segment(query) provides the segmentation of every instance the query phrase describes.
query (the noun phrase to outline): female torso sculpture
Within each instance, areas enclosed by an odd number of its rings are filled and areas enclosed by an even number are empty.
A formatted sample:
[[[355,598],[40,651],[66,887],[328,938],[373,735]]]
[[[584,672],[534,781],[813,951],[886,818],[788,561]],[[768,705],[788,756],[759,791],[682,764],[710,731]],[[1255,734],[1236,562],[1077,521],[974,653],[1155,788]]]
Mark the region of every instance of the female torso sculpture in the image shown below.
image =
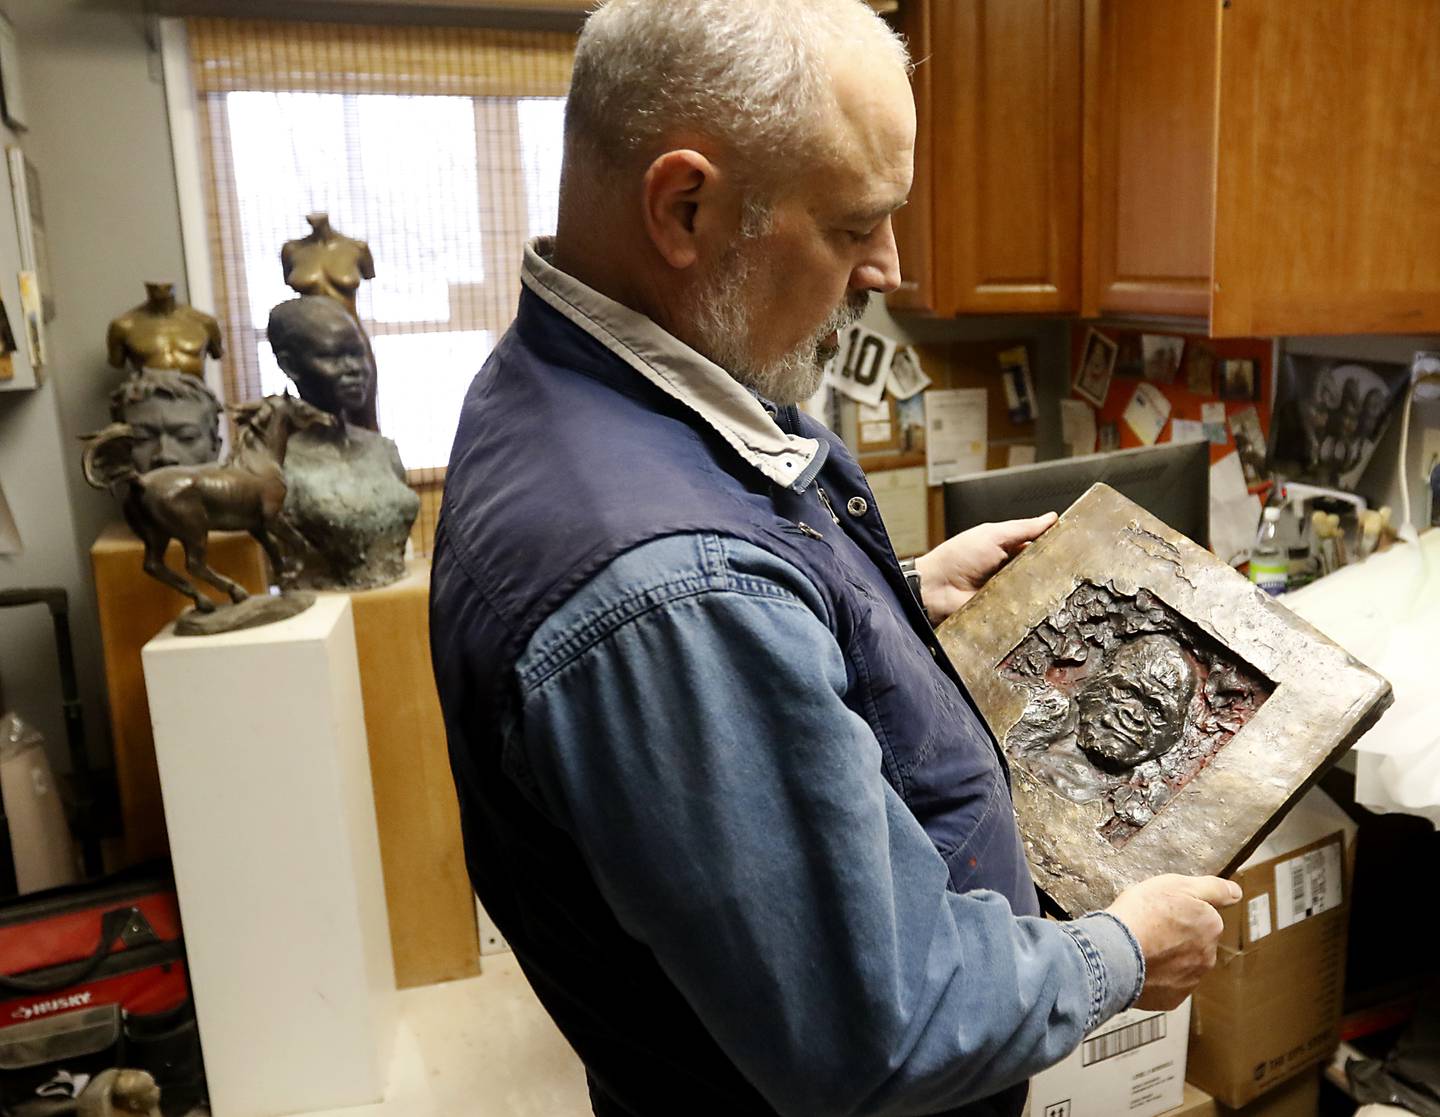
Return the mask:
[[[306,217],[313,231],[305,237],[286,242],[281,251],[281,259],[287,285],[303,296],[311,295],[329,297],[341,303],[358,322],[356,295],[362,281],[375,278],[373,258],[368,244],[341,234],[331,226],[327,213],[314,213]]]

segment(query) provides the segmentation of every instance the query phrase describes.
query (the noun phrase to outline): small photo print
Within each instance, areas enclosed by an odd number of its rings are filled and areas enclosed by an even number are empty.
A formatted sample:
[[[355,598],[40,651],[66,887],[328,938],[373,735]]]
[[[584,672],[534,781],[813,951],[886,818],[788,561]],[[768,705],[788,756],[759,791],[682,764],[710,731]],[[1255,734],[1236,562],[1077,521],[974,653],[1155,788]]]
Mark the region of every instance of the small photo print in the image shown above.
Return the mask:
[[[1193,394],[1209,397],[1216,395],[1215,378],[1216,357],[1212,349],[1198,342],[1191,342],[1186,349],[1184,361],[1185,380],[1187,388]]]
[[[1266,473],[1267,445],[1257,412],[1254,407],[1248,407],[1229,415],[1229,424],[1237,449],[1247,485],[1254,485],[1264,480]]]
[[[1120,450],[1120,436],[1118,423],[1111,422],[1100,425],[1098,429],[1098,443],[1100,452],[1107,452]]]
[[[1222,399],[1233,400],[1253,400],[1258,398],[1258,377],[1256,361],[1248,359],[1228,359],[1221,362],[1220,388],[1219,394]]]
[[[1130,379],[1142,379],[1144,375],[1144,354],[1140,335],[1126,332],[1118,337],[1118,352],[1113,375]]]
[[[1074,384],[1074,391],[1097,407],[1102,407],[1108,394],[1118,348],[1116,344],[1092,327],[1087,337],[1078,374]]]
[[[1180,368],[1184,342],[1183,338],[1170,336],[1144,334],[1141,339],[1144,368],[1144,378],[1156,383],[1169,384],[1174,383]]]

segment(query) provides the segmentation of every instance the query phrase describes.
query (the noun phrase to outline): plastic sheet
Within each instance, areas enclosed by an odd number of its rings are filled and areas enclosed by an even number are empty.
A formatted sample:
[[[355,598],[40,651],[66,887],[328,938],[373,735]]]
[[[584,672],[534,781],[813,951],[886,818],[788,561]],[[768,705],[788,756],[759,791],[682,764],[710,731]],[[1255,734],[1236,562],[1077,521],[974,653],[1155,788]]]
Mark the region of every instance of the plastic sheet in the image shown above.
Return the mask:
[[[1440,670],[1440,530],[1431,530],[1282,598],[1281,602],[1385,677],[1394,687],[1395,704],[1355,746],[1357,801],[1373,811],[1412,813],[1440,825]]]

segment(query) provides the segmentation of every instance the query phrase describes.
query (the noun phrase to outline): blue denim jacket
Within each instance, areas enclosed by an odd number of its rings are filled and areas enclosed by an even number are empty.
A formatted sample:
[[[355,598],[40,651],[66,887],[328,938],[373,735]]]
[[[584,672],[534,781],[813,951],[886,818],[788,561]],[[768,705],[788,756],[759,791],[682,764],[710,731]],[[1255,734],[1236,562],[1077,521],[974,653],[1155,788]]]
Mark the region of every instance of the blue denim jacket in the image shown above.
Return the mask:
[[[1086,1032],[1134,1001],[1143,982],[1143,961],[1130,931],[1101,913],[1067,924],[1014,916],[1003,896],[948,891],[946,865],[915,818],[881,775],[881,750],[870,727],[845,705],[846,668],[811,583],[786,561],[739,540],[694,534],[667,537],[631,550],[587,583],[537,629],[516,667],[523,728],[518,741],[546,809],[582,850],[599,889],[626,931],[646,946],[731,1059],[782,1113],[923,1114],[956,1107],[1011,1086],[1067,1055]]]

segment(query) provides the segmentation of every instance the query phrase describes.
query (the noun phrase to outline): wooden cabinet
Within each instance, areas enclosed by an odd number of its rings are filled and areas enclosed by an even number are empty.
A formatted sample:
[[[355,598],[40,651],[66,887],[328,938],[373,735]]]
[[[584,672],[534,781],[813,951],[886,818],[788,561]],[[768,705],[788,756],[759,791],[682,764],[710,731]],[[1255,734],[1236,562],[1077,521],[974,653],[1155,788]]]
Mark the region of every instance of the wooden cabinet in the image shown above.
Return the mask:
[[[1440,331],[1440,80],[1435,61],[1440,42],[1440,4],[1432,0],[1232,0],[1223,13],[1220,48],[1219,125],[1212,332],[1219,336]]]
[[[913,43],[921,129],[915,202],[896,223],[907,287],[891,299],[894,308],[942,315],[1018,312],[1185,317],[1205,322],[1214,336],[1440,331],[1440,90],[1431,56],[1440,40],[1440,2],[1415,0],[904,0],[897,18]]]
[[[1214,200],[1217,42],[1220,0],[1087,0],[1085,15],[1084,314],[1088,317],[1125,312],[1202,318],[1209,312]]]
[[[896,218],[904,288],[890,299],[893,308],[941,315],[1014,312],[1063,313],[1079,309],[1081,0],[910,0],[897,15],[917,62],[915,86],[921,126],[917,147],[917,187],[910,206]]]

